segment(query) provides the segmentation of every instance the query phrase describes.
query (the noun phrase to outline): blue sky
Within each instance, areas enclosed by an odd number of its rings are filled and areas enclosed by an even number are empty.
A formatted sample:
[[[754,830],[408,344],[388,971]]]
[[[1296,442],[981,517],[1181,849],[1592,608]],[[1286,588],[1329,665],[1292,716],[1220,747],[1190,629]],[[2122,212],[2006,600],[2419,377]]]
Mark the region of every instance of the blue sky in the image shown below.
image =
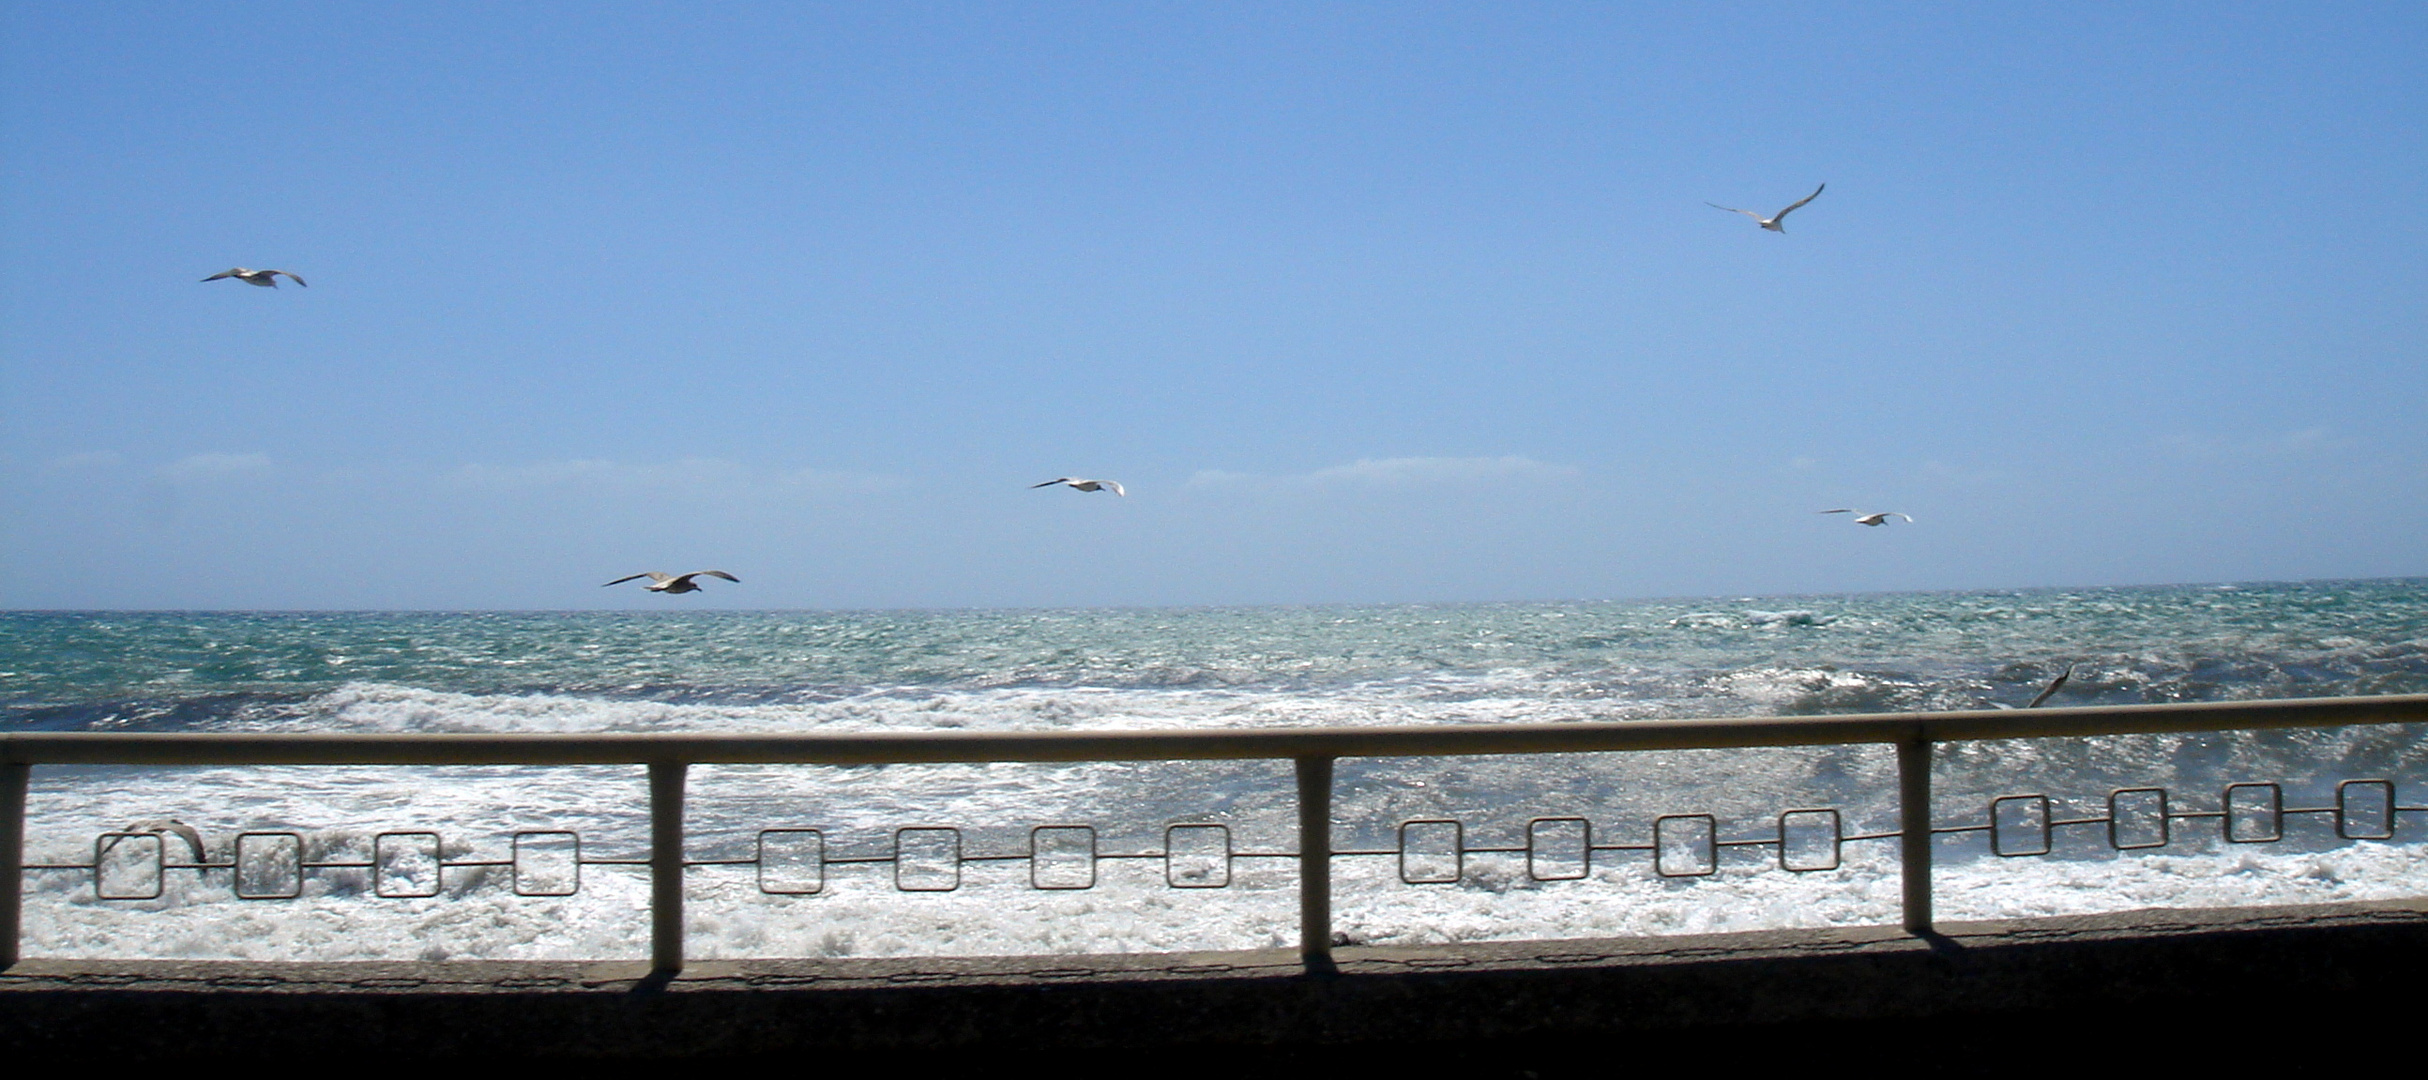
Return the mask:
[[[841,607],[1459,601],[2147,583],[2428,574],[2428,224],[2428,10],[2415,5],[411,5],[8,5],[0,19],[0,607],[325,608]],[[717,566],[744,582],[677,599],[597,586],[632,571]],[[1703,204],[1781,207],[1828,182],[1778,236]],[[232,265],[293,269],[310,288],[197,282]],[[1062,474],[1119,478],[1130,498],[1026,486]],[[1816,509],[1900,509],[1918,520],[1869,530]]]

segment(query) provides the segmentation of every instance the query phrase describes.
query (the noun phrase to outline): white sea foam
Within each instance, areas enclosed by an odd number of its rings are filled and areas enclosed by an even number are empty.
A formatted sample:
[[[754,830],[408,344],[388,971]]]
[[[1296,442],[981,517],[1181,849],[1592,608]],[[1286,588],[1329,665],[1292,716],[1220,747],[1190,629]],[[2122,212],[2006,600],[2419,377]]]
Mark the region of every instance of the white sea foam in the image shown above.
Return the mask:
[[[1229,889],[1188,891],[1165,886],[1159,862],[1101,862],[1097,887],[1076,893],[1032,890],[1018,869],[971,863],[955,893],[897,893],[881,870],[834,873],[824,894],[802,897],[761,896],[746,869],[695,868],[689,890],[687,948],[697,958],[1057,954],[1279,947],[1296,941],[1294,879],[1283,861],[1252,868],[1243,859]],[[616,959],[647,953],[646,882],[636,870],[593,868],[570,898],[515,897],[492,881],[457,895],[395,900],[319,884],[292,901],[238,901],[222,886],[173,884],[157,902],[96,902],[80,876],[38,872],[30,878],[24,945],[27,956],[269,959]],[[1676,934],[1894,923],[1900,887],[1893,857],[1861,854],[1828,873],[1727,872],[1709,879],[1662,879],[1637,866],[1601,871],[1582,881],[1533,882],[1520,861],[1477,857],[1458,886],[1410,886],[1397,882],[1390,859],[1341,859],[1336,869],[1336,930],[1354,943],[1379,945]],[[1942,868],[1936,878],[1939,917],[1948,920],[2053,916],[2156,907],[2248,906],[2399,898],[2428,891],[2428,850],[2419,845],[2362,843],[2327,852],[2254,851],[2096,861],[1979,860]]]
[[[1228,889],[1172,889],[1159,858],[1102,858],[1092,890],[1032,890],[1023,860],[962,862],[956,892],[898,892],[888,863],[830,864],[819,896],[763,896],[750,866],[700,866],[690,872],[690,949],[697,956],[867,956],[1158,951],[1266,947],[1295,940],[1294,869],[1287,858],[1240,857]],[[646,883],[639,867],[589,865],[571,897],[515,897],[508,867],[451,869],[433,898],[382,898],[362,868],[313,870],[295,900],[236,899],[227,872],[167,871],[156,900],[97,900],[87,872],[39,869],[29,874],[25,948],[33,956],[292,959],[619,958],[646,952]],[[639,767],[40,769],[29,803],[29,858],[43,864],[87,863],[98,835],[140,820],[174,815],[202,829],[214,863],[232,858],[234,830],[295,830],[316,861],[368,861],[380,831],[438,831],[450,861],[508,861],[517,830],[575,830],[587,858],[634,859],[646,853],[645,780]],[[1090,823],[1107,855],[1157,851],[1169,823],[1223,823],[1238,852],[1287,852],[1294,844],[1287,762],[829,767],[697,766],[686,826],[692,859],[749,859],[764,827],[821,829],[831,857],[888,855],[901,826],[957,826],[966,857],[1022,852],[1032,825]],[[1893,758],[1880,747],[1342,762],[1335,816],[1342,850],[1391,848],[1398,822],[1441,817],[1464,822],[1468,847],[1523,845],[1529,816],[1588,816],[1599,844],[1646,842],[1655,815],[1712,812],[1724,838],[1764,834],[1788,806],[1840,805],[1850,834],[1892,829]],[[1357,942],[1380,944],[1686,933],[1894,922],[1900,890],[1892,843],[1848,842],[1842,870],[1792,875],[1734,849],[1710,879],[1661,879],[1644,855],[1602,855],[1586,881],[1534,881],[1522,855],[1470,854],[1458,885],[1401,885],[1391,856],[1346,856],[1336,862],[1337,929]],[[2050,858],[1996,859],[1954,838],[1936,879],[1944,919],[2035,916],[2148,907],[2234,906],[2397,897],[2428,892],[2428,849],[2418,844],[2336,843],[2314,816],[2277,846],[2224,846],[2209,832],[2186,832],[2164,851],[2117,856],[2086,835]],[[2144,739],[1989,762],[1979,748],[1954,748],[1940,766],[1951,791],[1999,792],[2035,771],[2082,778],[2099,762],[2191,784],[2168,769],[2176,743]],[[443,695],[365,690],[337,705],[405,719]],[[600,718],[574,705],[518,699],[480,704],[494,713]],[[607,710],[647,728],[691,707],[614,702]],[[2348,740],[2302,744],[2303,752],[2331,759],[2354,750]],[[2290,804],[2316,803],[2319,782]]]
[[[2428,591],[2415,582],[2286,587],[1611,604],[1101,612],[341,615],[0,616],[0,696],[12,720],[56,730],[236,730],[332,732],[777,732],[1090,730],[1572,721],[2020,706],[2067,660],[2069,705],[2415,691],[2428,674]],[[636,859],[648,846],[640,768],[41,768],[29,804],[28,854],[39,864],[87,863],[100,833],[171,816],[200,827],[219,862],[240,830],[297,832],[315,860],[363,862],[383,831],[432,830],[455,862],[508,860],[518,830],[575,830],[589,858]],[[1102,860],[1096,888],[1068,893],[1029,889],[1022,860],[966,862],[957,892],[899,893],[886,863],[832,864],[819,896],[761,896],[748,866],[701,866],[690,872],[691,951],[700,956],[1056,953],[1253,947],[1295,940],[1294,880],[1288,859],[1241,858],[1225,890],[1171,889],[1156,858]],[[831,856],[885,857],[901,826],[955,826],[973,857],[1021,851],[1033,825],[1089,823],[1106,853],[1153,852],[1172,823],[1221,823],[1239,851],[1287,852],[1294,844],[1289,762],[694,768],[686,827],[693,859],[749,859],[761,828],[822,829]],[[169,871],[159,900],[96,900],[87,872],[37,869],[28,875],[27,950],[36,956],[629,958],[646,951],[646,886],[636,866],[589,865],[574,896],[514,897],[505,867],[450,869],[434,898],[383,898],[360,867],[314,870],[295,900],[237,900],[225,872]],[[1893,753],[1857,747],[1339,762],[1335,841],[1344,849],[1388,849],[1408,819],[1457,819],[1470,846],[1522,846],[1530,817],[1588,817],[1597,844],[1646,844],[1658,815],[1712,813],[1729,839],[1766,836],[1788,807],[1837,806],[1851,834],[1895,829]],[[1641,851],[1600,857],[1587,881],[1535,882],[1519,856],[1472,854],[1458,885],[1399,885],[1387,856],[1336,861],[1337,928],[1355,941],[1383,943],[1622,935],[1894,922],[1899,889],[1891,841],[1849,842],[1844,869],[1807,875],[1755,868],[1748,849],[1730,849],[1714,878],[1661,879]],[[1944,919],[2418,896],[2428,884],[2417,811],[2401,814],[2398,844],[2336,841],[2323,814],[2296,815],[2280,845],[2221,845],[2213,820],[2185,820],[2169,847],[2118,857],[2095,826],[2072,829],[2048,858],[1994,859],[1972,834],[1949,839],[1936,881]],[[2214,809],[2224,783],[2282,781],[2288,807],[2330,807],[2339,779],[2386,776],[2417,806],[2428,747],[2416,727],[1947,745],[1934,767],[1943,824],[1979,823],[1997,795],[2047,791],[2065,817],[2098,817],[2112,788],[2166,786],[2178,812]]]
[[[1607,699],[1589,680],[1564,680],[1513,670],[1406,677],[1320,695],[1227,688],[1008,687],[942,690],[920,687],[877,687],[827,701],[759,705],[697,704],[562,694],[472,694],[375,683],[350,683],[279,711],[257,711],[230,722],[229,729],[391,732],[501,732],[782,731],[1145,729],[1218,726],[1351,725],[1632,719],[1652,715],[1666,703],[1658,699]],[[1767,685],[1748,680],[1742,693],[1748,700],[1785,696]]]

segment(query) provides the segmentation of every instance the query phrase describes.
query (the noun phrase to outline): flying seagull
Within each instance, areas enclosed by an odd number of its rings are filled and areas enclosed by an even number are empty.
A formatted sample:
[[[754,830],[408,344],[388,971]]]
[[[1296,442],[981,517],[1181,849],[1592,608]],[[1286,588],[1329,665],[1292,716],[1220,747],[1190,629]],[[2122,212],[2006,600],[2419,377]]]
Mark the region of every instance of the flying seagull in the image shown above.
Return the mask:
[[[1887,512],[1867,513],[1845,508],[1839,508],[1817,512],[1821,514],[1855,514],[1854,521],[1863,525],[1875,527],[1883,525],[1888,517],[1902,518],[1909,523],[1914,522],[1910,516],[1899,512]]]
[[[308,283],[298,276],[286,271],[273,269],[255,270],[237,267],[200,280],[207,282],[231,277],[256,286],[277,288],[277,276],[283,275],[294,281],[300,286],[308,287]]]
[[[1826,186],[1824,182],[1812,194],[1788,206],[1767,219],[1755,212],[1706,202],[1716,208],[1747,215],[1756,221],[1762,229],[1783,233],[1782,221],[1789,213],[1809,203],[1820,194]]]
[[[2065,667],[2025,708],[2037,708],[2066,685],[2075,664],[2069,661]]]
[[[626,576],[607,583],[602,588],[645,577],[651,579],[652,584],[645,586],[646,591],[669,594],[678,594],[700,591],[700,587],[693,579],[700,576],[710,576],[737,583],[738,579],[726,572],[719,570],[705,570],[676,575],[670,575],[660,572],[648,572]]]
[[[1062,484],[1083,492],[1093,492],[1109,489],[1118,496],[1126,497],[1126,490],[1117,481],[1064,477],[1032,485],[1032,489]]]
[[[122,830],[123,834],[175,835],[183,839],[191,850],[194,864],[199,865],[207,861],[203,838],[195,828],[174,818],[166,818],[135,823]],[[119,840],[114,839],[103,850],[113,850]]]

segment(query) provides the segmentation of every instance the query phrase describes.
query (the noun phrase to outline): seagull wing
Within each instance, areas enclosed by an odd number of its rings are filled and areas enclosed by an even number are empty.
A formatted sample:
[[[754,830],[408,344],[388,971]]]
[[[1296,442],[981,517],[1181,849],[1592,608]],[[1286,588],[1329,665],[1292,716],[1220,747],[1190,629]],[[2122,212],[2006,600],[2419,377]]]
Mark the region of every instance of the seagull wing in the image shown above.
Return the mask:
[[[1915,520],[1909,515],[1898,512],[1890,512],[1885,516],[1894,516],[1899,517],[1905,520],[1910,524]]]
[[[1751,211],[1741,209],[1722,206],[1707,202],[1707,205],[1732,212],[1740,213],[1752,218],[1758,222],[1764,220],[1759,214]]]
[[[267,272],[273,274],[282,274],[291,280],[293,280],[300,286],[308,287],[308,283],[299,276],[287,271],[279,270]]]
[[[699,576],[709,576],[718,578],[739,584],[739,579],[728,573],[720,570],[706,570],[693,572],[683,575],[684,578]]]
[[[663,579],[663,575],[654,573],[639,573],[616,579],[601,586],[605,587],[645,577]]]
[[[1839,508],[1835,509],[1830,509],[1816,512],[1820,514],[1832,514],[1853,513],[1854,511],[1849,508]]]
[[[242,267],[221,272],[200,280],[203,282],[213,281],[238,276],[242,271]]]
[[[205,844],[200,834],[195,828],[180,821],[171,820],[159,826],[160,830],[179,836],[187,843],[196,864],[206,862]]]
[[[2074,663],[2068,663],[2064,669],[2025,707],[2029,709],[2038,707],[2065,686],[2070,676]]]
[[[1126,497],[1126,491],[1122,485],[1115,481],[1106,480],[1101,483],[1115,492],[1117,496],[1121,496]]]
[[[175,818],[145,821],[130,825],[125,831],[129,833],[174,834],[185,841],[193,856],[194,863],[200,864],[206,861],[205,845],[198,831],[191,826]]]
[[[1816,188],[1815,192],[1781,210],[1771,219],[1775,222],[1781,220],[1789,213],[1813,201],[1826,187],[1825,183]]]
[[[1062,477],[1036,484],[1031,485],[1033,489],[1062,484],[1074,483],[1078,478],[1066,477]]]

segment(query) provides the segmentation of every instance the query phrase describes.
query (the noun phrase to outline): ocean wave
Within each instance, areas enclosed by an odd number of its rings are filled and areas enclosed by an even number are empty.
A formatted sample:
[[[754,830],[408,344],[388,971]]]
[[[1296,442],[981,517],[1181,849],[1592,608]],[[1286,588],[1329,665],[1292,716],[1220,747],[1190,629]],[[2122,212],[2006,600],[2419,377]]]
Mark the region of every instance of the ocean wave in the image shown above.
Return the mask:
[[[1035,730],[1403,724],[1632,717],[1652,711],[1644,702],[1596,702],[1588,687],[1556,687],[1515,672],[1480,677],[1407,679],[1320,694],[1281,691],[1203,690],[1136,690],[1100,687],[943,690],[921,687],[880,688],[828,701],[763,705],[693,704],[566,694],[474,694],[386,684],[350,684],[272,712],[248,707],[215,727],[226,730],[310,730],[400,732],[529,732]]]
[[[2428,691],[2428,582],[2288,586],[1669,602],[1123,612],[751,613],[646,618],[566,615],[0,616],[0,722],[11,730],[425,732],[1088,730],[1563,721],[2020,707],[2070,662],[2064,705]],[[518,830],[578,830],[584,851],[622,859],[647,851],[646,775],[639,767],[44,768],[29,799],[28,855],[62,865],[91,858],[97,834],[166,816],[193,823],[223,860],[238,831],[291,829],[324,854],[388,831],[430,829],[479,861],[506,857]],[[820,827],[840,851],[881,852],[904,824],[961,827],[975,850],[1015,850],[1037,823],[1092,822],[1111,850],[1145,850],[1174,822],[1223,822],[1246,850],[1287,850],[1296,818],[1287,761],[866,767],[699,766],[687,805],[692,849],[706,860],[745,856],[762,827]],[[1241,861],[1232,890],[1174,892],[1150,860],[1107,860],[1097,891],[1026,891],[1016,862],[970,862],[962,893],[898,894],[877,868],[840,869],[821,897],[761,897],[742,868],[701,866],[694,873],[694,955],[899,955],[1165,950],[1283,945],[1296,903],[1286,865]],[[179,874],[156,902],[98,902],[78,871],[29,876],[25,939],[31,955],[300,958],[601,958],[645,953],[644,878],[624,867],[596,866],[572,898],[517,897],[469,869],[428,900],[366,896],[359,872],[330,871],[291,903],[236,901],[220,881]],[[1589,816],[1596,836],[1644,844],[1657,816],[1712,813],[1729,837],[1772,828],[1785,807],[1838,806],[1851,832],[1894,829],[1895,755],[1882,746],[1343,762],[1335,805],[1343,849],[1387,847],[1401,821],[1458,819],[1480,845],[1521,844],[1531,817]],[[1797,876],[1737,862],[1701,884],[1656,877],[1638,863],[1571,883],[1533,881],[1518,856],[1477,854],[1459,885],[1419,889],[1394,884],[1390,858],[1341,860],[1337,927],[1366,944],[1892,922],[1899,889],[1886,844],[1849,845],[1845,870]],[[1978,823],[1999,795],[2047,791],[2067,817],[2095,817],[2115,788],[2166,786],[2182,809],[2215,809],[2226,783],[2282,782],[2287,806],[2330,807],[2339,779],[2390,777],[2411,806],[2428,772],[2428,743],[2409,727],[1946,744],[1933,769],[1939,805]],[[2318,814],[2302,818],[2315,843],[2220,849],[2214,827],[2156,854],[2117,856],[2094,835],[2060,858],[1947,858],[1937,887],[1947,918],[2417,895],[2428,866],[2407,813],[2400,844],[2341,843]]]
[[[953,893],[900,894],[872,875],[838,875],[820,896],[759,895],[746,873],[696,872],[687,903],[687,953],[695,958],[1040,955],[1272,948],[1290,945],[1297,895],[1285,869],[1241,866],[1226,889],[1177,891],[1164,886],[1159,868],[1106,863],[1095,889],[1073,893],[1030,890],[1014,873],[972,864]],[[638,873],[602,867],[571,897],[516,897],[493,881],[424,899],[378,898],[355,888],[316,887],[291,902],[245,901],[182,874],[157,902],[94,902],[72,880],[40,873],[29,877],[22,946],[27,957],[284,960],[615,959],[648,955],[647,881]],[[1350,945],[1394,945],[1675,934],[1895,924],[1902,882],[1893,857],[1858,851],[1838,871],[1804,874],[1731,872],[1704,879],[1662,879],[1638,867],[1598,871],[1583,880],[1546,882],[1529,879],[1519,860],[1479,857],[1459,885],[1425,888],[1398,884],[1386,860],[1346,861],[1335,872],[1334,927]],[[1942,866],[1935,881],[1937,915],[1950,920],[2046,917],[2161,907],[2186,908],[2363,901],[2417,896],[2428,884],[2428,848],[2415,844],[2362,843],[2329,852],[2247,851],[2145,856],[2102,862],[1992,859]]]

